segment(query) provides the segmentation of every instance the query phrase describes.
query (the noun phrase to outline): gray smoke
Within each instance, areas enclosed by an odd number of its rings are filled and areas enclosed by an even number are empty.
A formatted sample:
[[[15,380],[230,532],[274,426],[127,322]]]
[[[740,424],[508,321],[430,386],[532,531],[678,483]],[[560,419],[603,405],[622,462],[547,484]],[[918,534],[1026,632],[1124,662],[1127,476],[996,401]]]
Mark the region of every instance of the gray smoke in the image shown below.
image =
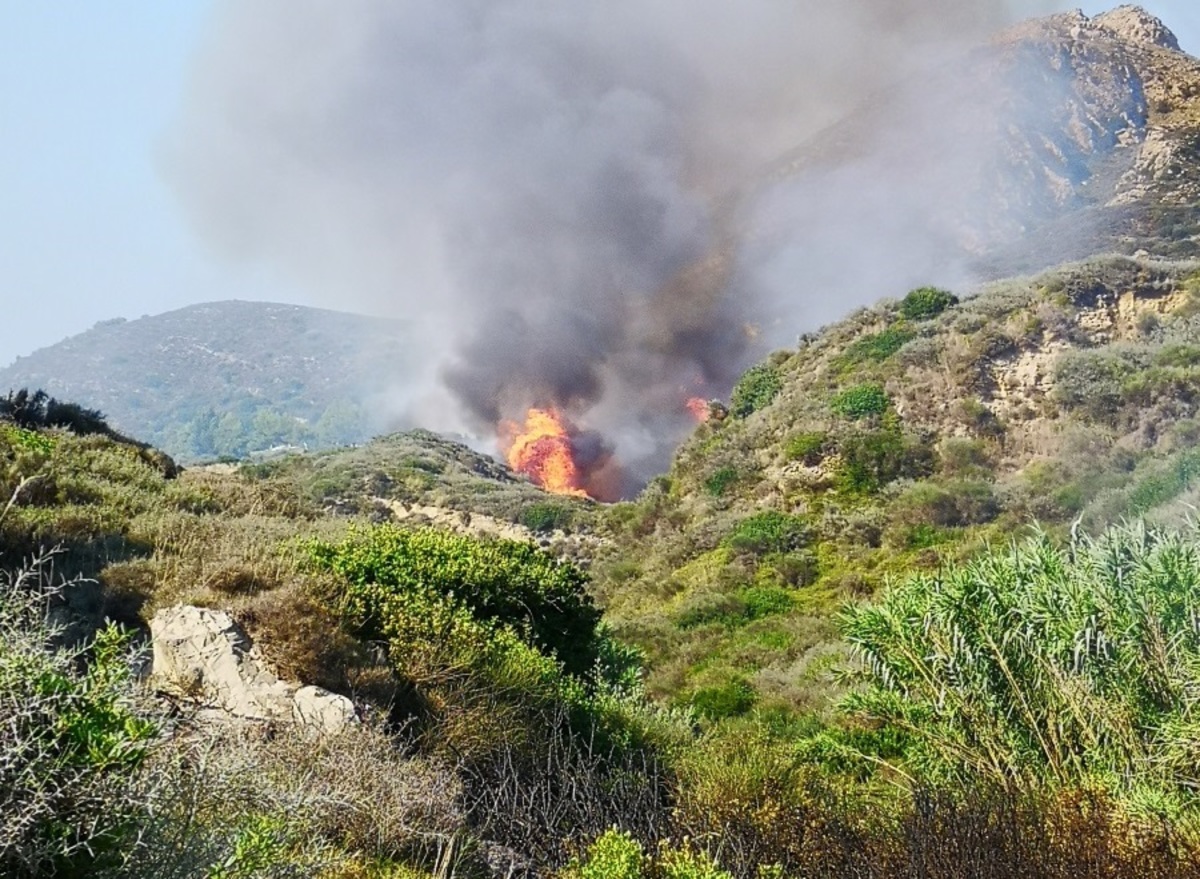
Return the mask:
[[[848,172],[852,207],[831,188],[780,187],[754,204],[757,222],[792,224],[813,234],[760,239],[736,250],[726,239],[748,210],[729,197],[769,164],[870,96],[971,43],[1028,8],[984,0],[603,0],[232,0],[219,4],[168,152],[169,172],[201,230],[228,255],[280,264],[332,307],[354,308],[417,320],[428,374],[401,393],[410,417],[434,426],[489,434],[501,418],[519,417],[528,405],[559,405],[584,428],[601,432],[636,481],[655,471],[687,423],[683,398],[727,392],[738,372],[770,345],[881,296],[938,265],[940,232],[913,230],[909,212],[926,206],[906,193],[874,188],[894,169],[869,158]],[[847,260],[864,231],[873,236],[869,258]],[[907,124],[926,124],[915,111]]]

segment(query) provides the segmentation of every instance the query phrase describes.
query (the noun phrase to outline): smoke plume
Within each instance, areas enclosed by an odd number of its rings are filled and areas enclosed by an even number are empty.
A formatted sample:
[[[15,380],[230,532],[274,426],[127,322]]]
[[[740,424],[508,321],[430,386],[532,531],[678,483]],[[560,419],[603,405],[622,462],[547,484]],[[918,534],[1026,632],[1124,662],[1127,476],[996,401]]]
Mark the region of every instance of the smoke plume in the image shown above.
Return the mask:
[[[331,307],[353,308],[412,319],[428,372],[404,397],[411,417],[433,427],[493,436],[497,424],[533,405],[555,405],[614,447],[634,483],[657,470],[688,420],[685,397],[727,392],[735,376],[765,348],[913,282],[956,271],[940,263],[941,230],[914,228],[910,218],[946,193],[878,186],[899,171],[872,155],[847,168],[839,185],[768,187],[752,205],[732,198],[774,161],[857,105],[1029,10],[987,0],[604,0],[262,0],[252,3],[219,3],[168,151],[169,173],[201,231],[227,254],[282,265]],[[803,229],[804,233],[731,242],[749,212],[760,225]],[[919,130],[937,114],[915,103],[904,111],[906,128]],[[979,158],[958,150],[957,162]]]

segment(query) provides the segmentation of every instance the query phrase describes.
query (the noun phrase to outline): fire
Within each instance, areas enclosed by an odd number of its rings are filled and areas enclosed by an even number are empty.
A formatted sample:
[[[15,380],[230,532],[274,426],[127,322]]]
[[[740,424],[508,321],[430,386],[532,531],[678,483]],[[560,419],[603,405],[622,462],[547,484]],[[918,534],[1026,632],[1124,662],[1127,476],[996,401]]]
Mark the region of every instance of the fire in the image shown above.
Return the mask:
[[[505,422],[501,427],[501,435],[507,462],[513,470],[527,475],[534,482],[549,492],[580,497],[590,496],[583,488],[583,478],[576,460],[572,437],[573,428],[557,410],[532,408],[528,412],[523,426],[513,422]]]
[[[708,401],[700,397],[691,397],[685,401],[685,407],[699,423],[704,423],[710,420],[710,405]]]

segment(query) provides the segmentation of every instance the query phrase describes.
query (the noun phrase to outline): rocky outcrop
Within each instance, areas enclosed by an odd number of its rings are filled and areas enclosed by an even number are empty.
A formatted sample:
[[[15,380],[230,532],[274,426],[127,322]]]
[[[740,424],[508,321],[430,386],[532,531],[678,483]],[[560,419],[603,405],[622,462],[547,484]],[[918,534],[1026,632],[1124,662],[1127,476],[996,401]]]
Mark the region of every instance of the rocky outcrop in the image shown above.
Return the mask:
[[[1139,43],[1156,46],[1180,52],[1180,45],[1175,35],[1162,21],[1139,6],[1124,5],[1097,16],[1091,21],[1095,26],[1131,43]]]
[[[214,710],[232,719],[264,723],[294,722],[318,736],[336,734],[357,721],[354,705],[348,698],[314,687],[281,681],[270,671],[257,647],[229,614],[221,611],[190,606],[176,606],[158,611],[150,622],[152,645],[151,685],[161,693]]]

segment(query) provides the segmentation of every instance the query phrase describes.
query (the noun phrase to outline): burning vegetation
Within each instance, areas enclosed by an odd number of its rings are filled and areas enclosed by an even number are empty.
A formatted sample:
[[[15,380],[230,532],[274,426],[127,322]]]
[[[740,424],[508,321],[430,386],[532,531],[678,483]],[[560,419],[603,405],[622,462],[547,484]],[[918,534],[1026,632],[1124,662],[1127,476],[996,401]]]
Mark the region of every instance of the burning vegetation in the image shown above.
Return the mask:
[[[583,487],[584,477],[577,462],[572,436],[576,431],[573,425],[556,409],[530,408],[523,425],[505,421],[500,430],[506,461],[512,469],[528,476],[533,482],[552,493],[582,497],[588,497],[590,493]]]

